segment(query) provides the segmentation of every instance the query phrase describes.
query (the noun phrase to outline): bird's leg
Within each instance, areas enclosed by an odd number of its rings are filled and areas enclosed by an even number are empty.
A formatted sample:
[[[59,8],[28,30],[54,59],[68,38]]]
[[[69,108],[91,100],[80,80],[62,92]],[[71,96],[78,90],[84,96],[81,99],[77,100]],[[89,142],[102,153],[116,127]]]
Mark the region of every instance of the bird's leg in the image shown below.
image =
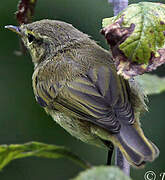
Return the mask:
[[[107,165],[111,165],[113,152],[114,148],[112,148],[108,150],[107,163]]]
[[[115,162],[116,166],[117,166],[128,176],[130,176],[130,166],[128,162],[119,149],[120,148],[116,148]]]
[[[100,139],[108,149],[108,153],[106,166],[107,165],[111,165],[112,157],[114,149],[114,145],[109,141],[108,141],[101,139]]]

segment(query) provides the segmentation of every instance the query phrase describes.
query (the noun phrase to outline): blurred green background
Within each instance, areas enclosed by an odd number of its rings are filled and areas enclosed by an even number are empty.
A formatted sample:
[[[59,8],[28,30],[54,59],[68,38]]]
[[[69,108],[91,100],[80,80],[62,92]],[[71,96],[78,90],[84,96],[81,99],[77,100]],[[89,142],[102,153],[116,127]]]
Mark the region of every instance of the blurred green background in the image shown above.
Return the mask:
[[[18,0],[1,0],[0,5],[0,74],[0,144],[23,143],[30,141],[37,141],[54,144],[67,146],[83,158],[95,165],[105,164],[107,153],[103,150],[83,143],[72,137],[67,133],[52,120],[35,101],[33,94],[31,83],[31,78],[33,71],[33,65],[32,65],[30,56],[15,56],[14,51],[19,50],[18,36],[4,29],[4,26],[10,24],[17,24],[14,14],[17,6]],[[34,20],[37,20],[45,18],[62,20],[70,23],[82,31],[88,34],[101,45],[106,48],[108,48],[102,36],[99,32],[101,28],[101,20],[106,17],[109,17],[113,15],[112,7],[104,0],[38,0]],[[27,158],[14,161],[7,166],[0,174],[0,180],[46,180],[55,179],[66,180],[77,175],[82,169],[66,159],[60,159],[56,160],[33,158]],[[142,125],[146,135],[151,138],[159,148],[161,153],[158,159],[152,163],[148,163],[145,168],[138,170],[134,169],[131,171],[131,175],[134,180],[143,180],[144,173],[149,170],[154,170],[160,180],[161,179],[159,175],[161,172],[165,172],[165,145],[164,141],[165,135],[164,131],[165,123],[165,113],[164,109],[165,105],[165,93],[158,95],[149,96],[149,113],[147,113],[141,118]],[[164,66],[153,72],[165,77],[164,67]],[[131,1],[128,3],[135,3],[140,1]],[[156,2],[164,2],[164,0]]]

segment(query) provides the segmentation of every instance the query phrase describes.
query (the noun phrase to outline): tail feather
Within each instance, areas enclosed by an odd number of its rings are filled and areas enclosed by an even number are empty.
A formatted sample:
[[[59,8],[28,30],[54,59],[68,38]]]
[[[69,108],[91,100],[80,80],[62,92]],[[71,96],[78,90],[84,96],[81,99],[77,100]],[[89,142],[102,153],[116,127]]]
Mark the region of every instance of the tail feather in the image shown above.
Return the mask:
[[[115,143],[119,148],[124,155],[131,164],[138,167],[143,165],[145,162],[150,161],[150,162],[152,161],[159,155],[159,151],[157,147],[145,137],[143,132],[139,125],[136,123],[132,125],[130,125],[122,123],[120,131],[121,132],[115,135],[116,143]]]

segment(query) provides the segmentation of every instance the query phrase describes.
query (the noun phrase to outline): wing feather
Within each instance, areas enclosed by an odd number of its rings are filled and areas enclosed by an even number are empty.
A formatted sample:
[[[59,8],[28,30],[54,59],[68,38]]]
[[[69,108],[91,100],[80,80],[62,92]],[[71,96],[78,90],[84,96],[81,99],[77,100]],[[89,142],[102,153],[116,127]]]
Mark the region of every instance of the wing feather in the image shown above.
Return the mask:
[[[36,90],[36,99],[43,107],[52,108],[52,106],[59,111],[63,112],[67,114],[76,118],[89,121],[99,126],[104,128],[113,133],[119,132],[120,128],[120,122],[121,120],[127,123],[132,123],[134,118],[133,111],[130,103],[128,97],[128,95],[124,80],[121,79],[110,67],[97,65],[99,66],[93,67],[84,75],[78,76],[74,80],[66,82],[65,86],[61,86],[60,82],[49,83],[45,81],[37,81]]]

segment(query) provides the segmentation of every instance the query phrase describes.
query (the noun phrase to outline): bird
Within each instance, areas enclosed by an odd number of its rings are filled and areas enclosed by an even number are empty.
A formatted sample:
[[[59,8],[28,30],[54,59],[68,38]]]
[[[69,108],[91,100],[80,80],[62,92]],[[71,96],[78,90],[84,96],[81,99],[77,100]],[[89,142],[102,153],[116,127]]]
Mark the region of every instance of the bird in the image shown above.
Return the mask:
[[[86,143],[94,145],[111,151],[115,145],[120,150],[129,163],[134,167],[142,167],[147,161],[151,162],[159,155],[159,151],[155,144],[146,138],[140,124],[140,114],[146,109],[145,98],[134,79],[125,80],[122,76],[118,75],[116,70],[111,52],[104,49],[100,46],[86,34],[80,31],[68,23],[56,20],[43,19],[35,22],[18,26],[9,25],[4,27],[15,32],[19,35],[30,54],[34,65],[34,72],[32,76],[32,83],[35,99],[55,121],[73,136]]]

